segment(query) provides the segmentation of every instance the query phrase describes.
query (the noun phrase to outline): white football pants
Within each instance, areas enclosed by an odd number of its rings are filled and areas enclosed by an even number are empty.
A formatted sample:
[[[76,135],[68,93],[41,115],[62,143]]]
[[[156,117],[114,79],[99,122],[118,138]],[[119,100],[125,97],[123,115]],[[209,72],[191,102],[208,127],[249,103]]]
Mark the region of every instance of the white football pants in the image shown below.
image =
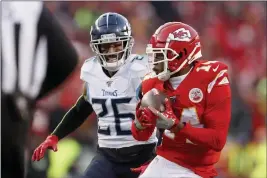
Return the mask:
[[[158,156],[155,157],[149,165],[143,174],[138,177],[140,178],[201,178],[201,177],[197,175],[189,169],[185,168],[158,155]]]

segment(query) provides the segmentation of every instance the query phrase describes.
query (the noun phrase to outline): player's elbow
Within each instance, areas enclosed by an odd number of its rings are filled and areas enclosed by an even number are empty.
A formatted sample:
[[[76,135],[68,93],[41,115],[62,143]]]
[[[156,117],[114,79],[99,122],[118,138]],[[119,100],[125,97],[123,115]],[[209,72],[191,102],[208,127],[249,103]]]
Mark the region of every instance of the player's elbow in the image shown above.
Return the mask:
[[[224,147],[226,143],[226,138],[225,138],[221,136],[217,136],[212,147],[213,150],[217,152],[223,151],[222,150]]]
[[[223,151],[221,150],[224,148],[224,144],[218,143],[215,145],[214,145],[212,149],[217,152]]]

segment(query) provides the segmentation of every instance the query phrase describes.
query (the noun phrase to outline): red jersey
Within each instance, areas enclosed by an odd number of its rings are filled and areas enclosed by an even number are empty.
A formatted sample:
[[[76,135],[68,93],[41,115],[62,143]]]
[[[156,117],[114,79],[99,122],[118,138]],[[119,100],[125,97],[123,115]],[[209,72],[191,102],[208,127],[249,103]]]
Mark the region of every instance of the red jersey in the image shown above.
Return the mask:
[[[142,84],[142,90],[143,94],[152,89],[152,88],[156,88],[166,93],[172,102],[173,111],[180,121],[185,123],[185,127],[175,134],[167,130],[164,131],[162,144],[158,147],[157,154],[165,158],[182,166],[190,169],[199,175],[206,178],[216,176],[217,174],[213,166],[219,159],[221,151],[225,145],[231,116],[231,93],[227,71],[227,66],[223,63],[216,61],[198,61],[186,77],[180,84],[177,89],[173,89],[171,84],[169,81],[163,82],[155,78],[144,80]],[[146,131],[150,134],[145,134],[145,131],[137,131],[132,127],[133,136],[138,140],[139,139],[143,140],[150,136],[151,130]]]

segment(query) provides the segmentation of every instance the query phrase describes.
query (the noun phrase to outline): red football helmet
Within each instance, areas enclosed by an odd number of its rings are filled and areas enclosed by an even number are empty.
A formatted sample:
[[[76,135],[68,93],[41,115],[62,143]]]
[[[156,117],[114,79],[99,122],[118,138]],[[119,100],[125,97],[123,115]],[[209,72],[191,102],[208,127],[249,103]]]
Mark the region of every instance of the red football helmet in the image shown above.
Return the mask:
[[[147,45],[146,52],[149,57],[149,63],[153,65],[160,63],[164,63],[164,70],[156,75],[159,79],[165,81],[169,79],[172,74],[176,73],[189,65],[194,61],[202,56],[201,52],[201,48],[199,36],[196,30],[190,26],[186,24],[179,22],[169,22],[159,27],[155,32],[151,38],[149,44]],[[164,56],[163,60],[155,60],[158,53]]]

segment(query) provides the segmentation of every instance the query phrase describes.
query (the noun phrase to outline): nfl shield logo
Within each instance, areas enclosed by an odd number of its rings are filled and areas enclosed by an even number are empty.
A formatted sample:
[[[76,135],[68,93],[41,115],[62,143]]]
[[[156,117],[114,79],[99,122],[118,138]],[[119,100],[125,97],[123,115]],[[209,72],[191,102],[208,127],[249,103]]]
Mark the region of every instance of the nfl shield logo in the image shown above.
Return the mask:
[[[110,87],[113,81],[107,81],[106,83],[108,87]]]

